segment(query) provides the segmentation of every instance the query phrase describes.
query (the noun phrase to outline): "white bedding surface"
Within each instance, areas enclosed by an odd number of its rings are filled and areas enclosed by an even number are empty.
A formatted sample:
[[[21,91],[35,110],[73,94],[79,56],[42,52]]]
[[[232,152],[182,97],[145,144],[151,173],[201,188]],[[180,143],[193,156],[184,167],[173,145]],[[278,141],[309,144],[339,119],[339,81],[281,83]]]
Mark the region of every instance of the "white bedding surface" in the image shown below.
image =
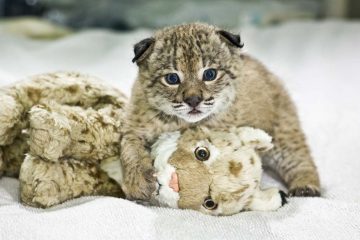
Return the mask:
[[[358,152],[360,148],[360,79],[359,75],[360,61],[360,23],[336,22],[306,23],[292,23],[265,29],[243,29],[242,34],[245,44],[245,50],[259,58],[274,72],[284,80],[298,107],[300,116],[322,180],[322,198],[292,198],[288,204],[276,212],[247,212],[228,217],[213,217],[190,211],[144,207],[125,200],[106,197],[86,197],[70,201],[49,210],[41,210],[24,207],[18,203],[18,183],[16,179],[4,178],[0,180],[0,239],[256,239],[360,239],[360,162]],[[95,75],[118,87],[128,94],[136,74],[136,66],[131,63],[132,53],[132,44],[148,35],[149,31],[140,31],[133,33],[114,33],[96,30],[79,33],[53,42],[43,42],[19,38],[0,32],[0,86],[9,84],[28,75],[55,70],[75,70]],[[278,184],[272,179],[267,177],[264,184],[269,185]]]

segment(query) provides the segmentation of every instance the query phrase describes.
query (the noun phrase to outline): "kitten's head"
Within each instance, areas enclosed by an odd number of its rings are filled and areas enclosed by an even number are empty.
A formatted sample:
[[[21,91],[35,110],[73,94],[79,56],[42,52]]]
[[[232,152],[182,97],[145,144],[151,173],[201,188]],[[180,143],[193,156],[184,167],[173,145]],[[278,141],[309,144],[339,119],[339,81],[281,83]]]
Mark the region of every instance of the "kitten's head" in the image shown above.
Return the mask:
[[[226,109],[235,98],[235,80],[238,76],[236,74],[241,66],[240,49],[243,46],[239,35],[235,35],[212,26],[196,23],[166,28],[155,33],[154,37],[145,39],[136,44],[134,48],[135,55],[133,62],[137,63],[139,67],[139,80],[149,104],[168,115],[176,116],[188,122],[197,122],[221,111]]]

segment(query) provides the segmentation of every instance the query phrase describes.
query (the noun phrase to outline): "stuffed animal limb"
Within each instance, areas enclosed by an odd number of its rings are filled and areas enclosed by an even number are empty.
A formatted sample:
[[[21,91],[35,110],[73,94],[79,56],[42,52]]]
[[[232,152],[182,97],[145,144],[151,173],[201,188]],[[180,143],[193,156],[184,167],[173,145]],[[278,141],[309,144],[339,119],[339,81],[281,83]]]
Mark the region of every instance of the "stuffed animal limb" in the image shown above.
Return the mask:
[[[276,188],[271,188],[264,190],[257,188],[250,202],[246,208],[246,210],[261,211],[271,211],[276,210],[282,206],[287,203],[287,195],[282,191]]]
[[[57,72],[47,74],[37,75],[24,80],[20,81],[13,85],[0,88],[0,101],[2,105],[0,109],[0,146],[8,145],[12,143],[14,138],[20,134],[22,130],[27,127],[28,120],[27,113],[34,105],[47,103],[53,101],[61,105],[78,106],[85,108],[92,108],[97,109],[105,104],[110,104],[122,109],[126,102],[126,97],[118,90],[98,83],[103,81],[94,77],[73,72]]]
[[[23,131],[22,133],[17,136],[13,140],[12,144],[4,146],[0,146],[0,178],[2,174],[9,177],[18,177],[19,175],[20,168],[23,161],[25,155],[29,150],[29,146],[27,142],[29,137],[26,131]]]
[[[20,173],[21,201],[28,205],[40,207],[48,207],[76,197],[87,195],[109,195],[123,197],[120,186],[108,177],[100,168],[100,162],[111,158],[119,158],[119,143],[123,110],[111,105],[95,110],[91,108],[85,109],[75,106],[68,106],[52,103],[45,105],[36,105],[29,111],[29,134],[30,152],[22,165]]]
[[[106,173],[100,169],[99,165],[83,161],[70,158],[65,158],[57,162],[45,161],[39,157],[36,157],[29,154],[26,157],[22,165],[20,173],[20,199],[24,204],[35,207],[47,208],[65,201],[82,196],[97,195],[109,196],[124,197],[120,187],[114,180],[110,179]]]
[[[0,146],[10,145],[16,137],[16,136],[20,134],[22,129],[26,126],[26,122],[23,119],[24,108],[14,97],[10,95],[6,95],[7,93],[3,90],[0,89],[0,101],[1,105],[0,112]],[[0,162],[1,165],[1,159]]]
[[[119,142],[122,127],[124,110],[112,105],[105,106],[97,110],[90,108],[86,109],[76,106],[72,106],[60,105],[56,103],[34,106],[29,113],[29,117],[30,153],[36,156],[40,156],[50,161],[57,161],[64,156],[70,156],[76,159],[83,159],[87,161],[99,161],[115,155],[119,155]]]

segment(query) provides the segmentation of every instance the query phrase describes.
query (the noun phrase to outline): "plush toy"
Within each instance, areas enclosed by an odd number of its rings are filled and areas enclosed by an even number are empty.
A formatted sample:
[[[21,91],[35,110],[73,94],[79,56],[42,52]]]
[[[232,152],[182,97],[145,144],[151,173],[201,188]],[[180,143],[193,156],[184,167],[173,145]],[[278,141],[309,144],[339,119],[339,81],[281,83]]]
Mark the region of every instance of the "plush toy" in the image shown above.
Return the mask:
[[[272,148],[271,137],[261,130],[248,127],[241,127],[217,131],[201,128],[188,129],[182,133],[178,132],[163,134],[153,146],[152,151],[159,185],[154,197],[161,205],[165,205],[175,208],[192,209],[213,215],[230,215],[245,210],[269,211],[277,209],[286,203],[286,194],[275,187],[264,190],[259,189],[262,172],[261,161],[258,152],[263,152]]]
[[[121,168],[119,143],[125,118],[126,97],[117,90],[98,84],[98,79],[75,73],[55,73],[36,76],[31,79],[0,90],[0,101],[2,105],[0,112],[0,174],[15,177],[19,175],[21,200],[25,204],[37,207],[49,207],[73,198],[88,195],[100,195],[124,197],[120,187],[123,178]],[[271,137],[261,130],[250,128],[237,128],[214,131],[204,128],[189,128],[182,132],[174,132],[163,134],[151,149],[159,185],[151,200],[152,204],[177,208],[188,208],[214,215],[229,215],[245,210],[275,210],[286,202],[286,195],[275,188],[260,190],[259,186],[262,170],[258,151],[265,151],[271,148]]]
[[[210,215],[230,215],[248,210],[265,211],[277,210],[287,202],[287,197],[285,193],[276,188],[271,188],[264,190],[259,189],[262,172],[261,159],[258,152],[264,152],[272,148],[271,137],[262,130],[249,127],[243,127],[219,130],[210,130],[205,127],[199,127],[188,129],[180,133],[179,131],[167,133],[160,136],[151,149],[158,184],[157,191],[152,195],[151,204],[176,208],[197,210]],[[102,163],[102,169],[106,172],[121,185],[123,177],[119,168],[120,160],[114,160]]]
[[[49,207],[73,198],[86,195],[106,195],[124,197],[119,185],[106,174],[99,166],[102,161],[113,158],[119,158],[119,142],[125,111],[126,97],[116,89],[99,84],[99,79],[76,73],[54,73],[35,76],[8,87],[0,88],[0,175],[19,177],[20,183],[20,199],[25,204],[36,207]]]

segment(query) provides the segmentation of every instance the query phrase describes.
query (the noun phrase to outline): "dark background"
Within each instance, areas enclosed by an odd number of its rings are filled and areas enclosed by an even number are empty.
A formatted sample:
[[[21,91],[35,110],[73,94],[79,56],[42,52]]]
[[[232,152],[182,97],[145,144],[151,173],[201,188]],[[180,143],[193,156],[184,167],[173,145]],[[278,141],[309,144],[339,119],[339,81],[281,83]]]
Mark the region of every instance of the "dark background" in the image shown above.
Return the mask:
[[[360,0],[224,0],[220,1],[212,0],[199,0],[195,1],[187,0],[178,1],[164,0],[54,0],[0,0],[0,18],[27,16],[38,16],[59,24],[73,28],[102,27],[120,30],[129,30],[137,28],[156,28],[167,25],[193,21],[203,21],[227,27],[246,25],[267,25],[295,19],[309,19],[342,18],[352,19],[360,17]]]

